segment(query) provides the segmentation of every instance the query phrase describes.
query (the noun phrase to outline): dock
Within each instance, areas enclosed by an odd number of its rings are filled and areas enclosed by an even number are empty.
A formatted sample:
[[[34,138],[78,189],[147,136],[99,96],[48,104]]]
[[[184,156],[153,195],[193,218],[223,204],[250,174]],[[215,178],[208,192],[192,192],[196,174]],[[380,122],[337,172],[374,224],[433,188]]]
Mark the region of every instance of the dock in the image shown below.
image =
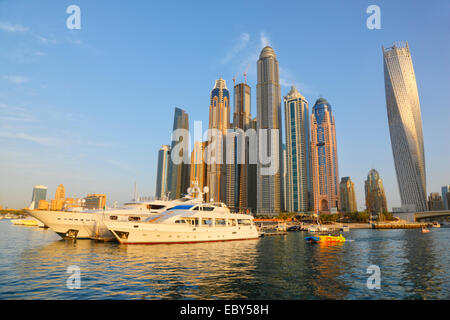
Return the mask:
[[[286,235],[289,233],[285,231],[277,231],[275,232],[263,232],[259,234],[259,237],[273,236],[282,235]]]
[[[372,225],[372,229],[418,229],[433,226],[429,223],[373,223]]]

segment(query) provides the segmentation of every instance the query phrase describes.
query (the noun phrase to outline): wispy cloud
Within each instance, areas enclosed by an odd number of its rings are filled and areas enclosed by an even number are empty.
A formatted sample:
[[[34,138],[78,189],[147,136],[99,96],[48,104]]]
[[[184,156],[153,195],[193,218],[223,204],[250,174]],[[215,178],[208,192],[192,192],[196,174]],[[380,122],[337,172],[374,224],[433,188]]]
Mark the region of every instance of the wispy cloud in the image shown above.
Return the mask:
[[[10,33],[23,33],[28,31],[29,30],[28,28],[21,25],[17,24],[14,25],[6,22],[0,22],[0,30]]]
[[[26,83],[30,81],[30,78],[24,77],[25,76],[13,75],[3,75],[2,78],[12,83],[17,84],[22,84]]]
[[[269,45],[270,45],[270,40],[267,35],[263,32],[261,32],[260,35],[261,49]]]
[[[131,171],[131,168],[127,165],[119,161],[111,159],[107,159],[106,162],[114,166],[126,171]]]
[[[3,125],[8,122],[30,122],[34,120],[34,119],[29,112],[25,109],[21,107],[12,106],[2,103],[0,103],[0,123]]]
[[[54,39],[52,39],[42,36],[39,35],[34,33],[31,33],[32,35],[42,43],[45,44],[55,44],[58,42]]]
[[[29,28],[19,24],[13,24],[6,22],[1,22],[0,20],[0,30],[9,33],[14,33],[29,34],[40,41],[41,43],[48,44],[55,44],[58,42],[54,39],[51,39],[40,35],[30,31]]]
[[[0,130],[0,138],[4,138],[17,139],[33,142],[44,146],[52,146],[59,145],[63,144],[63,141],[57,138],[51,137],[32,135],[30,135],[26,133],[20,132],[16,133],[12,132],[1,132]]]
[[[226,64],[227,63],[231,60],[240,52],[247,47],[248,44],[250,39],[250,34],[246,33],[242,33],[239,37],[235,44],[232,48],[222,60],[222,64]]]
[[[295,86],[301,94],[316,95],[318,94],[318,91],[310,85],[300,82],[297,81],[295,76],[288,70],[280,66],[279,69],[280,85],[283,87],[290,88],[291,86]]]

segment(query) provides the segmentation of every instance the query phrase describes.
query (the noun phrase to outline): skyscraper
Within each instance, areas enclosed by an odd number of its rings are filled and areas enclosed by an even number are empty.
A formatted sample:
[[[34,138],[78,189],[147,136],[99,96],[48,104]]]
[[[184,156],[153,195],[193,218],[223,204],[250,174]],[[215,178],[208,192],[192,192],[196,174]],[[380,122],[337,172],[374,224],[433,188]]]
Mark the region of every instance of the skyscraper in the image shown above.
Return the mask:
[[[55,195],[55,199],[51,200],[50,205],[50,209],[53,210],[62,210],[64,205],[65,199],[65,189],[63,185],[61,183],[56,189]]]
[[[191,154],[191,163],[190,170],[191,188],[194,187],[194,182],[196,185],[203,193],[203,189],[206,185],[207,179],[207,168],[205,158],[205,150],[208,142],[195,141],[193,150]],[[197,196],[197,193],[194,193],[194,196]]]
[[[287,206],[286,210],[296,212],[304,212],[310,210],[310,200],[312,189],[312,179],[311,175],[310,150],[309,110],[308,103],[304,97],[300,94],[293,85],[287,96],[284,97],[286,141],[287,171],[287,181],[286,186]]]
[[[168,180],[168,174],[170,154],[170,145],[162,145],[158,153],[157,176],[156,183],[156,187],[155,194],[156,198],[163,198],[167,196],[167,192],[168,190],[167,186]]]
[[[224,164],[226,158],[224,141],[229,127],[230,111],[229,105],[230,97],[229,92],[226,86],[226,81],[221,78],[215,81],[215,85],[211,93],[209,113],[209,123],[208,150],[215,150],[209,155],[214,157],[216,161],[211,161],[210,158],[207,170],[207,182],[209,189],[209,199],[218,202],[226,202],[226,167]]]
[[[389,48],[383,48],[385,88],[387,109],[391,142],[397,178],[402,206],[408,206],[415,205],[416,211],[424,211],[427,209],[426,196],[426,179],[424,149],[420,106],[416,80],[409,48],[407,43],[392,46]]]
[[[232,132],[228,138],[227,143],[232,142],[231,147],[227,145],[227,152],[229,152],[228,159],[234,160],[230,163],[227,162],[226,166],[227,170],[227,184],[226,182],[227,192],[226,203],[229,207],[236,208],[242,211],[250,208],[248,201],[249,183],[248,185],[249,173],[249,168],[252,164],[249,163],[250,141],[245,135],[246,131],[251,128],[251,88],[245,83],[240,83],[234,86],[234,110],[233,117]],[[255,184],[250,186],[255,189]]]
[[[259,150],[261,143],[258,143],[258,154],[271,154],[272,161],[267,165],[261,163],[259,158],[257,169],[257,212],[267,214],[278,214],[281,210],[283,201],[281,181],[282,151],[281,96],[279,80],[279,68],[277,59],[274,51],[270,46],[266,46],[261,51],[257,65],[257,128],[259,133],[266,128],[268,133],[266,144],[268,150]],[[278,139],[271,139],[272,134],[278,134]],[[275,170],[267,170],[267,168],[272,168]],[[275,172],[269,173],[271,171]]]
[[[446,185],[441,188],[441,193],[443,204],[444,211],[445,210],[449,210],[450,208],[450,185]]]
[[[356,197],[354,188],[354,184],[351,180],[350,177],[343,177],[342,179],[341,177],[340,188],[340,210],[344,212],[350,213],[353,212],[357,212],[357,208]]]
[[[377,170],[371,169],[368,174],[367,179],[365,182],[365,193],[366,207],[368,212],[372,214],[379,214],[384,213],[388,211],[386,198],[383,183]]]
[[[61,183],[57,188],[55,194],[55,200],[64,200],[65,198],[65,189],[63,185]]]
[[[289,202],[288,182],[288,175],[287,170],[288,172],[288,166],[287,153],[286,144],[282,144],[282,163],[283,161],[282,170],[283,168],[281,175],[283,199],[283,203],[282,208],[285,211],[291,211],[288,204]]]
[[[429,197],[428,198],[428,210],[431,211],[443,210],[443,204],[441,195],[438,193],[430,193]]]
[[[313,185],[314,212],[329,212],[333,208],[339,208],[339,195],[337,143],[336,142],[335,122],[331,106],[325,98],[319,98],[316,102],[312,110],[311,119],[311,150]]]
[[[187,192],[190,184],[189,176],[190,174],[190,164],[187,159],[189,158],[189,154],[184,154],[184,150],[181,149],[178,155],[174,155],[174,149],[177,144],[183,141],[172,141],[171,148],[171,156],[169,160],[168,182],[169,198],[172,199],[177,199]],[[175,111],[173,127],[173,131],[180,129],[189,130],[189,123],[188,114],[183,110],[179,108],[175,108]],[[173,158],[175,156],[185,160],[181,163],[174,163]]]
[[[39,202],[41,200],[46,200],[47,187],[42,185],[37,185],[33,188],[32,201],[32,209],[38,208]]]

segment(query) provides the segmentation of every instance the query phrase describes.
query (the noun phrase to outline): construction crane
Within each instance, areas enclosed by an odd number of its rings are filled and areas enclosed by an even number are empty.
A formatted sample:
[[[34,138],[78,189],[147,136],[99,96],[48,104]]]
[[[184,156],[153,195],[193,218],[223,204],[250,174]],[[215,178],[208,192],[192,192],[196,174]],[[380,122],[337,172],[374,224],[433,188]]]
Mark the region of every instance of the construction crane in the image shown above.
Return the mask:
[[[233,88],[235,85],[237,75],[238,77],[239,72],[238,71],[232,79],[233,81]]]
[[[243,74],[244,76],[245,85],[247,82],[247,72],[249,68],[250,64],[250,62],[247,66],[247,67]]]

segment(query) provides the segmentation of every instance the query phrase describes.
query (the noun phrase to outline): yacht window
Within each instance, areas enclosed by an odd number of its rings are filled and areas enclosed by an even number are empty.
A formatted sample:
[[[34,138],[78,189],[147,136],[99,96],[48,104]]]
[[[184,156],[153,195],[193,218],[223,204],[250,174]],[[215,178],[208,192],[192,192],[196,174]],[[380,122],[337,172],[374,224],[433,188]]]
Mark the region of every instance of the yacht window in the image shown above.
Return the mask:
[[[228,222],[230,226],[236,226],[236,220],[234,219],[229,219]]]
[[[149,204],[148,206],[147,204],[147,209],[152,209],[157,210],[165,208],[165,205],[159,205],[153,204]]]
[[[191,225],[198,226],[199,224],[199,219],[197,218],[188,218],[184,220],[188,221],[186,222],[189,223]]]
[[[196,207],[192,210],[196,210],[196,211],[200,210],[200,207],[198,206]]]
[[[167,210],[167,211],[172,210],[188,210],[195,206],[193,205],[179,205],[175,206]]]
[[[216,227],[222,227],[226,226],[226,220],[224,219],[215,219],[215,223]]]
[[[249,219],[238,219],[238,224],[241,225],[251,225],[251,220]]]
[[[178,224],[184,224],[187,222],[184,220],[175,220],[175,223]]]
[[[110,220],[116,220],[119,218],[116,216],[110,216]]]
[[[133,217],[131,216],[127,219],[130,221],[140,221],[140,217]]]
[[[211,227],[213,225],[212,221],[213,220],[209,218],[205,218],[203,219],[202,220],[202,225],[204,226]]]
[[[214,209],[214,207],[206,207],[205,205],[202,209],[204,210],[202,211],[213,211]]]

